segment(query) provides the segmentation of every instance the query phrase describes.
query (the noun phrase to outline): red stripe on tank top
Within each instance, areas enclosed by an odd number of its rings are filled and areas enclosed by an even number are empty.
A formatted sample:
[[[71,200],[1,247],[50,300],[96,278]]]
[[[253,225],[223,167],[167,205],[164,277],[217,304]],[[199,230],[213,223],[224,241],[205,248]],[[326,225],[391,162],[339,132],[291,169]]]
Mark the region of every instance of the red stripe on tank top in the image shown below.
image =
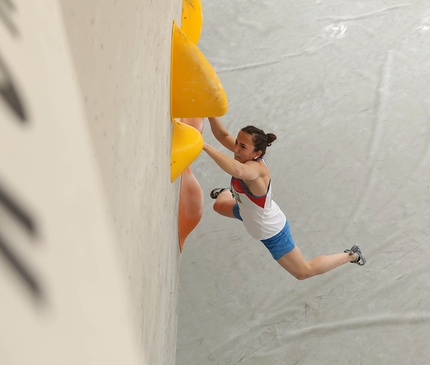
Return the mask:
[[[237,192],[243,194],[245,194],[253,203],[262,208],[264,208],[267,196],[267,194],[263,196],[259,197],[257,197],[251,194],[243,181],[243,180],[233,177],[232,176],[231,184],[232,188]]]

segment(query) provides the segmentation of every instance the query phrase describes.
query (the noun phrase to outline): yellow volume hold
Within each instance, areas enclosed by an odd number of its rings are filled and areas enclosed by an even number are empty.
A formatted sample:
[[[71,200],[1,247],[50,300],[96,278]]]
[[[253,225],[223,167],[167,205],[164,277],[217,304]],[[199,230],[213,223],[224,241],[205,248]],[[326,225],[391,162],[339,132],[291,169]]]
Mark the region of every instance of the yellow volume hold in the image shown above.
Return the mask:
[[[202,5],[200,0],[183,0],[182,5],[182,14],[181,29],[188,37],[193,43],[197,44],[200,37],[201,32],[203,23]]]
[[[222,116],[227,112],[228,106],[227,98],[223,87],[218,77],[210,64],[197,47],[179,27],[173,21],[172,50],[171,73],[171,118],[195,118],[213,116]]]
[[[195,128],[176,120],[172,120],[173,126],[171,154],[171,162],[170,166],[171,170],[171,182],[175,181],[184,171],[198,156],[202,150],[204,141],[200,132]]]

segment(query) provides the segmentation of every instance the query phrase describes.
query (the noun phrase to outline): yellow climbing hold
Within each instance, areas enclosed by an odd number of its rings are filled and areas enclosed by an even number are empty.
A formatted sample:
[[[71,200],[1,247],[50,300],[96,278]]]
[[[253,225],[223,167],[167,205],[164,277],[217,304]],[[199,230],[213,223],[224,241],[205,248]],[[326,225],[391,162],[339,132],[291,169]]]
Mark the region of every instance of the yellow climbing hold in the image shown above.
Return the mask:
[[[183,0],[182,5],[182,16],[181,29],[188,37],[193,43],[197,44],[200,37],[203,22],[202,5],[200,0]]]
[[[172,144],[171,153],[171,182],[175,181],[183,172],[199,155],[203,148],[203,139],[201,133],[195,128],[176,120],[172,120],[173,126]]]
[[[228,102],[225,92],[219,79],[212,67],[197,47],[179,27],[173,22],[171,74],[171,116],[174,118],[194,118],[212,116],[222,116],[227,112],[228,106]]]

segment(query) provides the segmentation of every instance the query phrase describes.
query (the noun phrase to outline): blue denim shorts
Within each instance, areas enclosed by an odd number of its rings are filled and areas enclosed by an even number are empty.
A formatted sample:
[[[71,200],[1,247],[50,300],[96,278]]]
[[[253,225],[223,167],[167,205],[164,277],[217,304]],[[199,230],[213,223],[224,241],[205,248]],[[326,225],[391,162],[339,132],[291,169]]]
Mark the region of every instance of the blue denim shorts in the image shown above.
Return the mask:
[[[285,226],[279,233],[272,237],[261,241],[266,247],[269,251],[274,259],[277,260],[293,250],[295,246],[295,244],[290,231],[290,225],[287,219]],[[242,221],[239,210],[238,203],[236,203],[233,208],[233,213],[236,218]]]

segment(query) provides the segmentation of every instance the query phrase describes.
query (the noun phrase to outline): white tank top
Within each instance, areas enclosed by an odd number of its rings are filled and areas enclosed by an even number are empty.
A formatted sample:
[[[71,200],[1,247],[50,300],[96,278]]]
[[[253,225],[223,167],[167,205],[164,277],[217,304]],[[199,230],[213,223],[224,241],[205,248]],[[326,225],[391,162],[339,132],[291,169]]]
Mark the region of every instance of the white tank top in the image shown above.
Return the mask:
[[[258,240],[262,240],[270,238],[274,236],[282,230],[286,223],[286,217],[279,207],[272,199],[272,193],[271,182],[269,182],[268,192],[262,196],[256,196],[252,195],[243,180],[233,177],[231,178],[231,189],[234,197],[238,204],[240,212],[245,228],[252,237]]]

